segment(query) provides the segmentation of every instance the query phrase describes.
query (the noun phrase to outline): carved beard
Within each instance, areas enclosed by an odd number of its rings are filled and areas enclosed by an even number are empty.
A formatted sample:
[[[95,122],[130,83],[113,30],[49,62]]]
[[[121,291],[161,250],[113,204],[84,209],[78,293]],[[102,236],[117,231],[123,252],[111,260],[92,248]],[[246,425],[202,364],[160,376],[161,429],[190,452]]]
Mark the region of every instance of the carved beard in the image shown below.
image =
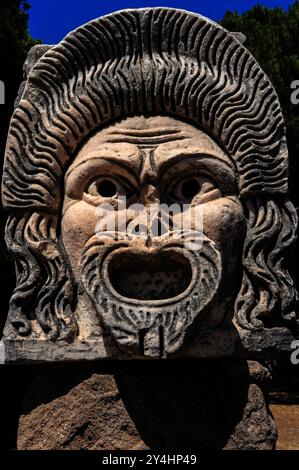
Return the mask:
[[[163,236],[156,238],[149,249],[144,241],[128,240],[113,242],[106,237],[93,236],[86,244],[82,254],[81,267],[81,276],[84,287],[105,327],[125,354],[132,356],[164,357],[175,352],[182,346],[187,329],[212,300],[218,290],[221,274],[221,256],[214,242],[199,232],[193,232],[192,241],[196,240],[201,242],[200,249],[190,251],[183,242]]]

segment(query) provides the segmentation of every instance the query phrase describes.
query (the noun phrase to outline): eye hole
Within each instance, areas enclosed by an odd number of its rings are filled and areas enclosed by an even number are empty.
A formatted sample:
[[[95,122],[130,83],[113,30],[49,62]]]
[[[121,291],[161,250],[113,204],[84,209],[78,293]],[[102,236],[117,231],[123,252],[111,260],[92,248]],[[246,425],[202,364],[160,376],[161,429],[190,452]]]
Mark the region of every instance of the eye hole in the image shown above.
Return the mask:
[[[212,180],[204,176],[192,176],[181,180],[174,184],[172,188],[170,193],[171,197],[177,201],[192,201],[196,197],[201,197],[208,194],[208,198],[220,197],[220,192],[215,185]]]
[[[200,184],[198,180],[194,178],[190,178],[190,179],[185,180],[182,182],[181,189],[181,193],[184,199],[191,199],[197,195],[200,189]]]
[[[130,184],[124,181],[120,181],[116,178],[104,177],[99,177],[93,181],[86,189],[85,194],[87,198],[93,197],[94,198],[108,198],[125,197],[130,198],[134,195],[134,190]]]
[[[108,197],[112,197],[117,195],[117,186],[113,181],[106,179],[104,179],[96,183],[97,189],[98,194],[103,197],[105,198]]]

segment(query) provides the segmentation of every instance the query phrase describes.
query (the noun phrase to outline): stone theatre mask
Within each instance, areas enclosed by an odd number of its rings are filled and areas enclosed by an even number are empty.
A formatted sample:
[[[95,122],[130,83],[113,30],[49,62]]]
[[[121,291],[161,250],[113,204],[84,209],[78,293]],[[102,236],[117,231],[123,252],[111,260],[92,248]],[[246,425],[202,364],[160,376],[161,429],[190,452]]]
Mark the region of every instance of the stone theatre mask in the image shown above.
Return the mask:
[[[17,285],[12,297],[4,336],[8,342],[36,342],[73,345],[78,355],[87,344],[96,349],[99,342],[105,347],[93,357],[165,357],[181,351],[202,333],[230,327],[242,334],[283,332],[297,329],[296,308],[297,294],[285,263],[285,254],[294,241],[297,222],[295,209],[287,197],[287,151],[284,123],[277,96],[269,80],[248,51],[233,34],[203,17],[174,9],[158,8],[122,11],[93,21],[72,32],[59,44],[42,51],[31,68],[12,119],[7,144],[3,183],[3,203],[10,214],[6,230],[6,242],[16,261]]]

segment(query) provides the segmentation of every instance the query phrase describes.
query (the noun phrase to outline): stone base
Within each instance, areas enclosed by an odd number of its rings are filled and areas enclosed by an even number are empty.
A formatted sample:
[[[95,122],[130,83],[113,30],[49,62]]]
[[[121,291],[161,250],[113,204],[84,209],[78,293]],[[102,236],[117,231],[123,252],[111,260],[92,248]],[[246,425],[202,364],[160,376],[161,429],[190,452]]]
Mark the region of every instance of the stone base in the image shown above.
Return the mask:
[[[27,391],[18,430],[18,449],[24,450],[53,449],[85,449],[106,450],[119,449],[123,450],[140,449],[198,450],[237,449],[247,450],[274,449],[277,437],[276,426],[267,405],[261,385],[268,377],[268,372],[257,363],[225,361],[191,361],[186,370],[186,363],[148,362],[119,364],[109,373],[95,370],[95,365],[84,371],[82,367],[72,368],[52,368],[37,376]]]
[[[195,358],[200,359],[222,359],[230,357],[259,360],[271,360],[283,357],[289,358],[293,351],[292,344],[298,338],[285,328],[276,328],[260,331],[238,330],[230,324],[216,330],[202,331],[187,345],[176,353],[169,355],[169,359]],[[126,360],[126,356],[106,337],[101,336],[94,339],[76,339],[72,344],[62,340],[57,342],[41,340],[25,339],[13,339],[3,338],[0,342],[0,364],[25,364],[62,363],[77,361],[114,360],[118,359]],[[109,341],[109,349],[106,348]]]
[[[44,404],[40,404],[22,415],[19,423],[18,438],[18,449],[28,449],[32,450],[47,449],[52,450],[57,449],[61,450],[66,449],[70,450],[81,449],[94,449],[98,450],[105,449],[141,449],[146,448],[139,436],[137,431],[124,406],[112,375],[104,375],[94,374],[90,377],[78,384],[64,394]],[[35,383],[35,385],[46,378],[39,377]],[[26,398],[29,399],[31,389]]]

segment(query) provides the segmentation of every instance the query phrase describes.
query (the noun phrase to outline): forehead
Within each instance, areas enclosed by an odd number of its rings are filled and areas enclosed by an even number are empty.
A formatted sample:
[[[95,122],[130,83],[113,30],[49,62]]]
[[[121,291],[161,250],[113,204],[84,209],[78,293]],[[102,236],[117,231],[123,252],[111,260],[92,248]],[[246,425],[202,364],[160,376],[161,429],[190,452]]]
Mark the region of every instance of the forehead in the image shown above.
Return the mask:
[[[141,150],[153,151],[157,164],[177,155],[184,153],[193,154],[206,154],[214,156],[216,159],[232,165],[232,161],[213,140],[204,132],[191,125],[176,119],[168,117],[147,117],[139,116],[126,119],[122,121],[109,126],[99,131],[88,140],[78,153],[70,169],[88,160],[103,156],[103,157],[108,158],[127,160],[131,163],[138,165]]]

